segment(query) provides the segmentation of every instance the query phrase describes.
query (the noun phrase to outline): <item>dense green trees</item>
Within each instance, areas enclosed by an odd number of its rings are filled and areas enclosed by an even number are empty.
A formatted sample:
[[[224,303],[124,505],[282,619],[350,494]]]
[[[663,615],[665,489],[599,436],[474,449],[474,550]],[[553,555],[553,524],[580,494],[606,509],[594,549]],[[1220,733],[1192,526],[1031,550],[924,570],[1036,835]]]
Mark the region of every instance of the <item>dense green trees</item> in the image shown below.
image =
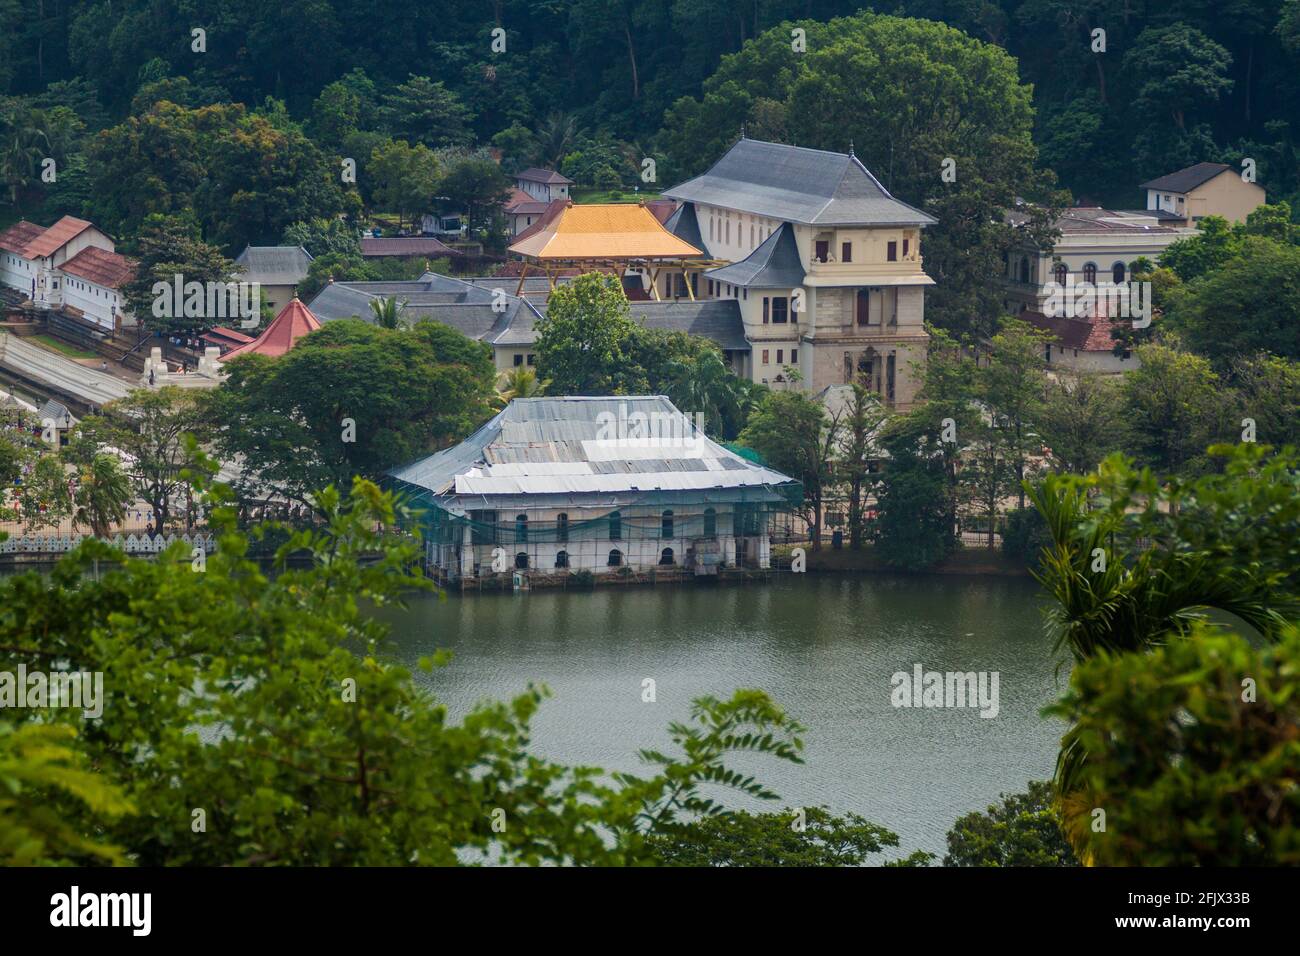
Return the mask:
[[[669,746],[642,754],[648,769],[640,775],[561,766],[530,753],[528,727],[546,692],[534,687],[507,703],[483,703],[457,723],[385,651],[386,629],[363,608],[392,603],[428,582],[408,572],[420,546],[387,534],[402,513],[391,497],[360,481],[346,500],[331,489],[318,496],[325,525],[297,533],[280,549],[273,575],[245,556],[249,541],[233,530],[230,509],[213,510],[221,546],[200,569],[180,545],[155,561],[131,561],[97,543],[87,544],[46,576],[30,573],[0,579],[0,641],[6,666],[43,670],[55,659],[72,670],[103,673],[105,696],[97,720],[74,708],[18,709],[0,731],[0,862],[88,863],[104,859],[142,865],[454,865],[467,860],[533,864],[624,864],[657,862],[647,841],[726,811],[719,798],[729,792],[766,800],[777,796],[748,774],[754,755],[800,763],[802,728],[758,690],[696,700],[690,720],[671,725]],[[421,661],[425,670],[447,662],[441,652]],[[732,758],[743,750],[747,773],[736,772]],[[289,566],[292,554],[308,563]]]
[[[1001,803],[990,805],[985,812],[968,814],[958,819],[947,835],[948,851],[943,860],[944,866],[969,867],[1077,866],[1078,862],[1062,831],[1060,812],[1054,801],[1051,783],[1031,780],[1027,792],[1002,796]]]
[[[464,438],[489,415],[495,375],[489,348],[444,325],[428,322],[391,330],[361,321],[339,319],[299,341],[291,352],[274,359],[253,355],[230,362],[227,381],[204,396],[204,420],[212,427],[214,445],[222,459],[246,462],[237,486],[242,498],[261,499],[271,492],[308,505],[313,492],[328,485],[349,483],[355,474],[378,479],[387,469]]]
[[[691,175],[709,167],[746,125],[747,135],[842,152],[852,145],[862,161],[895,196],[937,217],[939,224],[925,231],[923,247],[927,271],[938,283],[927,297],[927,312],[935,323],[954,330],[992,332],[1002,310],[1001,295],[990,282],[1014,236],[1000,214],[1021,196],[1044,202],[1044,209],[1035,209],[1026,232],[1046,236],[1047,208],[1061,201],[1052,188],[1052,178],[1039,172],[1031,136],[1033,117],[1030,89],[1019,81],[1015,63],[1004,51],[941,24],[865,13],[824,24],[800,20],[798,27],[807,31],[807,53],[792,51],[790,25],[773,28],[729,58],[705,84],[702,99],[683,99],[666,115],[664,140],[673,171]]]

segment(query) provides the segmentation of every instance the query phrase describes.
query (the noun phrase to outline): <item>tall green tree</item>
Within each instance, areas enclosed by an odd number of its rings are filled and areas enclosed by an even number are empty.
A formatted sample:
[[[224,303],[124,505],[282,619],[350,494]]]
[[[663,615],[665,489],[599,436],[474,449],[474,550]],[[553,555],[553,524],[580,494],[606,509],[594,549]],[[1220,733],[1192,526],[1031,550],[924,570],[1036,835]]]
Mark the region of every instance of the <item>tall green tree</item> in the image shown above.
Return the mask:
[[[627,356],[636,327],[620,282],[608,274],[588,273],[558,287],[548,301],[546,314],[537,324],[537,352],[540,373],[552,381],[552,394],[571,395],[596,395],[612,393]]]
[[[833,481],[835,455],[841,441],[843,423],[841,413],[830,414],[818,400],[799,390],[768,392],[754,410],[740,436],[740,442],[759,452],[772,467],[802,482],[804,491],[804,515],[808,523],[813,549],[820,550],[825,498]]]

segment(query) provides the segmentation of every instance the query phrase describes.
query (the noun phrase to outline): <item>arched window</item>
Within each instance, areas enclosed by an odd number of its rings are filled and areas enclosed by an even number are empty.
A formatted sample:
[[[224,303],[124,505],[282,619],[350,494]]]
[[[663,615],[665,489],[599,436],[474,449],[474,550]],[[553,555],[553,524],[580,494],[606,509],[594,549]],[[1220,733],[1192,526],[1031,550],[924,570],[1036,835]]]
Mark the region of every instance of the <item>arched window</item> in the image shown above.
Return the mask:
[[[1111,270],[1113,283],[1120,284],[1125,281],[1127,271],[1125,264],[1121,261],[1117,261],[1112,266]]]
[[[1088,262],[1083,266],[1083,276],[1084,282],[1095,285],[1097,277],[1097,267],[1095,263]]]
[[[612,567],[618,567],[622,565],[623,556],[621,551],[617,549],[612,549],[609,553],[607,562],[607,566]]]
[[[567,513],[558,513],[556,522],[557,541],[561,543],[568,542],[568,517]]]
[[[1030,264],[1027,257],[1022,257],[1020,264],[1020,281],[1023,283],[1030,283]]]
[[[662,550],[659,562],[661,566],[674,564],[674,553],[672,548],[666,548]]]
[[[1068,274],[1068,267],[1063,263],[1057,263],[1053,270],[1055,281],[1058,285],[1065,286]]]
[[[716,511],[712,508],[706,508],[703,517],[703,537],[710,538],[716,536]]]
[[[521,570],[527,569],[529,566],[529,558],[527,553],[521,551],[516,554],[515,559],[515,568]]]
[[[672,510],[663,510],[661,518],[661,537],[665,539],[669,539],[673,537],[673,514]]]
[[[555,560],[555,567],[565,569],[569,568],[569,559],[567,551],[562,550],[557,552]]]
[[[515,521],[515,535],[517,543],[526,543],[528,539],[528,518],[526,514],[517,514]]]
[[[609,527],[609,540],[622,540],[621,525],[621,515],[619,511],[615,511],[610,513],[608,517]]]

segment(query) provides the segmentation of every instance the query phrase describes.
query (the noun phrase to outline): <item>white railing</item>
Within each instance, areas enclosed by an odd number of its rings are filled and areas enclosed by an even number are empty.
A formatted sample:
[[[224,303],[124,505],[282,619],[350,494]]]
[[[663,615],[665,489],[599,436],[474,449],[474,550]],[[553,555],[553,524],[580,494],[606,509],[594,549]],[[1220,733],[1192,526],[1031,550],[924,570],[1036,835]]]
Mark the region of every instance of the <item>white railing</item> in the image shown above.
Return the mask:
[[[164,535],[130,534],[98,539],[126,554],[142,555],[160,553],[178,540],[191,549],[201,547],[206,554],[216,550],[216,536],[211,534],[178,534]],[[83,534],[36,534],[13,535],[0,542],[0,554],[57,554],[69,552],[92,536]]]

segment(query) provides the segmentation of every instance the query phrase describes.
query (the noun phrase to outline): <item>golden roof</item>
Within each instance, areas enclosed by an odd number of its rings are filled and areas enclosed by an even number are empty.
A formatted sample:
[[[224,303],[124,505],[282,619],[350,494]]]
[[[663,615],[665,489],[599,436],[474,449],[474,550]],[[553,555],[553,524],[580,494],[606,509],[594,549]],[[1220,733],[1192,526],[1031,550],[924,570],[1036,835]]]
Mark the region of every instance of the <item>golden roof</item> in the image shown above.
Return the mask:
[[[645,206],[640,204],[585,204],[565,206],[557,216],[535,233],[525,236],[509,247],[509,251],[531,259],[550,260],[687,258],[703,256],[702,251],[668,232]]]

